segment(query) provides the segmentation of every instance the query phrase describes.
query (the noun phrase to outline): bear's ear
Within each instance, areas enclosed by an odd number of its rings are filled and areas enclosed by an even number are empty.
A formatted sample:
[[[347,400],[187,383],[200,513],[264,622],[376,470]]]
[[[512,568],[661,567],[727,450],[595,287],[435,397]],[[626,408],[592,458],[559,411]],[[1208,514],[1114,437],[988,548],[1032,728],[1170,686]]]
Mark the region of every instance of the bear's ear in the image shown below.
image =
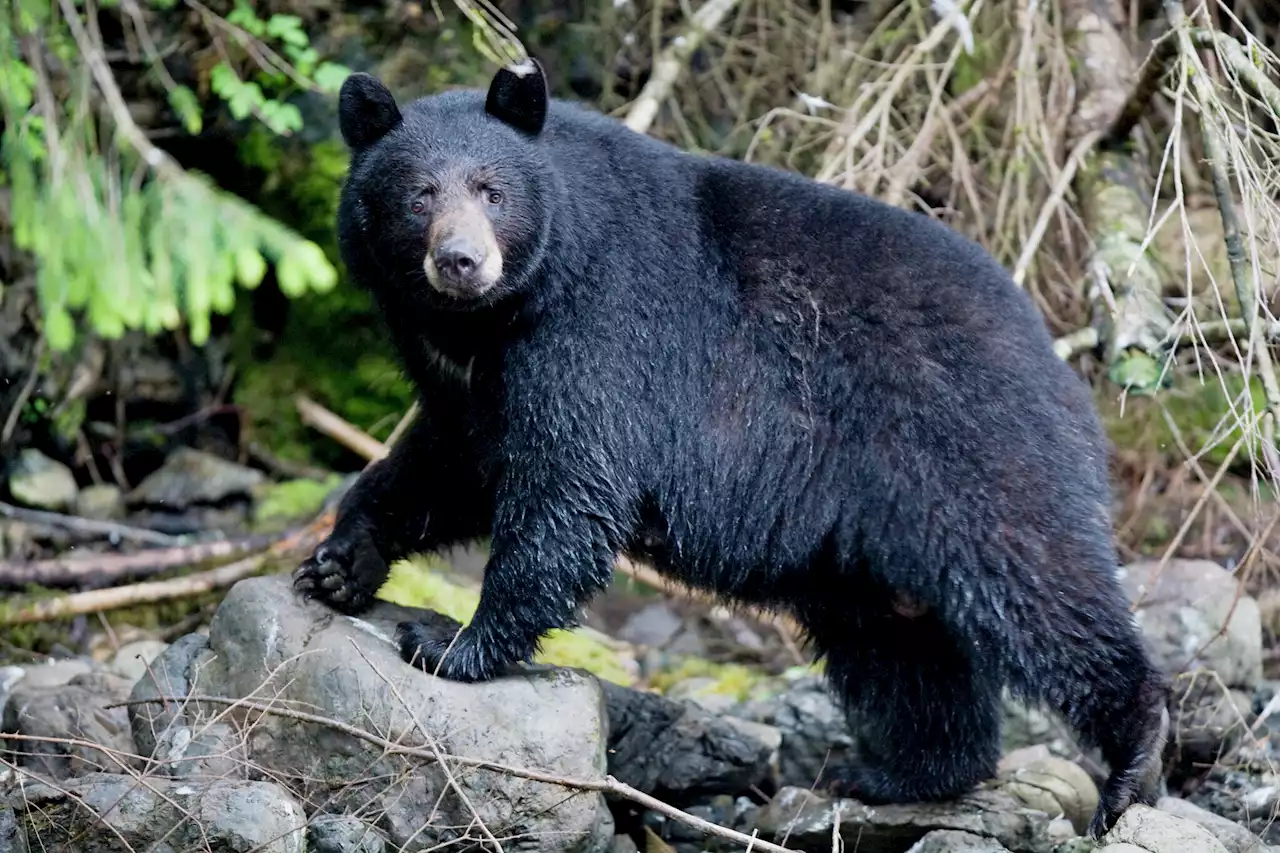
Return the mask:
[[[354,150],[365,148],[383,137],[402,121],[401,114],[390,91],[374,76],[362,72],[356,72],[349,75],[341,87],[339,99],[339,122],[341,134],[348,147]]]
[[[535,136],[540,133],[547,113],[549,96],[546,78],[540,63],[530,57],[521,62],[498,71],[491,83],[486,102],[486,112],[496,118],[524,133]]]

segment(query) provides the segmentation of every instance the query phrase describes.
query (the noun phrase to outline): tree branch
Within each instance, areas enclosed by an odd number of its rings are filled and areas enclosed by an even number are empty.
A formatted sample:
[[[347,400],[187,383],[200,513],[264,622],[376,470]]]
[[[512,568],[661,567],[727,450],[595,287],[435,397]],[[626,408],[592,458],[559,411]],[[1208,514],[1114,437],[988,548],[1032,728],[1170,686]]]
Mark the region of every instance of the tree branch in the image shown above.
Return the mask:
[[[739,0],[707,0],[693,16],[687,28],[667,45],[656,59],[650,77],[629,109],[624,121],[627,127],[639,133],[646,133],[655,119],[662,103],[670,94],[676,82],[686,67],[690,57],[703,41],[707,33],[716,30],[738,4]]]

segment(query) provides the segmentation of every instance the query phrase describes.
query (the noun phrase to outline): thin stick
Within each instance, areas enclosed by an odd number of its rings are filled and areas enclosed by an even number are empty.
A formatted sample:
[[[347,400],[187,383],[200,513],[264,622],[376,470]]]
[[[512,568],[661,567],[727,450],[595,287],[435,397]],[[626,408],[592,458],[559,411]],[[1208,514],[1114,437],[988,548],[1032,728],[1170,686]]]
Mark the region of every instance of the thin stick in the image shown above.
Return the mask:
[[[708,33],[716,30],[738,4],[739,0],[707,0],[693,16],[687,28],[664,48],[654,62],[652,74],[631,106],[624,120],[627,127],[639,133],[646,133],[656,118],[662,102],[671,94],[672,89],[687,65],[689,58],[700,45]]]
[[[422,723],[412,706],[408,703],[395,683],[384,675],[378,667],[374,665],[353,640],[352,645],[360,656],[392,693],[412,722],[414,726],[422,735],[431,754],[445,776],[447,786],[451,789],[471,814],[485,836],[494,846],[499,853],[503,853],[503,848],[501,844],[481,818],[478,811],[448,765],[444,754],[436,740]]]
[[[263,552],[209,571],[172,579],[72,594],[27,604],[11,599],[0,608],[0,626],[28,624],[138,605],[185,598],[228,587],[257,573],[270,560],[282,558],[291,553],[317,546],[332,528],[333,514],[329,512],[320,516],[317,520],[277,541]]]
[[[1267,404],[1263,417],[1263,439],[1260,443],[1263,455],[1274,473],[1280,473],[1280,461],[1275,458],[1274,441],[1276,422],[1280,417],[1280,384],[1263,331],[1263,324],[1258,304],[1258,293],[1252,270],[1248,268],[1230,181],[1227,172],[1228,152],[1219,131],[1209,120],[1210,106],[1214,101],[1211,85],[1204,74],[1191,74],[1191,82],[1202,105],[1199,123],[1222,225],[1227,258],[1240,309],[1248,325],[1248,340],[1255,357]],[[1181,4],[1172,0],[1165,0],[1166,14],[1179,39],[1181,52],[1191,58],[1194,44],[1217,47],[1227,54],[1228,63],[1255,91],[1276,115],[1280,115],[1280,90],[1254,67],[1237,41],[1222,34],[1196,34],[1190,30]]]
[[[90,519],[65,514],[19,507],[0,501],[0,516],[24,522],[51,526],[77,533],[97,535],[164,547],[181,547],[185,539],[156,531],[113,522]]]
[[[503,764],[473,757],[442,754],[443,759],[465,766],[488,770],[515,777],[576,790],[610,794],[624,798],[705,833],[741,844],[754,845],[753,849],[770,853],[801,853],[793,848],[782,847],[713,823],[673,807],[607,774],[603,780],[582,780]],[[109,709],[147,704],[184,703],[204,703],[240,708],[322,726],[364,741],[389,753],[409,756],[432,762],[438,762],[437,753],[428,748],[404,745],[338,720],[306,712],[263,704],[248,700],[193,694],[184,697],[153,697],[114,703],[104,706]]]
[[[388,452],[402,436],[415,419],[419,412],[420,408],[419,402],[415,400],[396,425],[386,440],[384,452]]]
[[[36,385],[40,374],[39,364],[45,345],[45,339],[42,335],[37,341],[33,350],[33,364],[32,369],[26,381],[20,391],[9,414],[6,418],[3,426],[0,430],[0,446],[7,444],[15,431],[20,415]],[[46,127],[53,126],[51,121]]]
[[[302,394],[295,396],[295,403],[304,424],[312,427],[336,440],[352,451],[372,461],[383,458],[389,449],[385,444],[377,440],[339,416]]]
[[[1049,197],[1042,207],[1021,254],[1016,263],[1012,277],[1014,282],[1021,286],[1036,252],[1047,230],[1051,218],[1063,201],[1080,165],[1103,136],[1099,131],[1089,131],[1077,142],[1052,189]]]
[[[144,161],[162,177],[183,177],[185,173],[180,164],[164,151],[152,144],[133,120],[126,102],[115,81],[113,74],[100,49],[84,28],[73,0],[58,0],[64,18],[80,52],[106,102],[117,130],[140,155]]]

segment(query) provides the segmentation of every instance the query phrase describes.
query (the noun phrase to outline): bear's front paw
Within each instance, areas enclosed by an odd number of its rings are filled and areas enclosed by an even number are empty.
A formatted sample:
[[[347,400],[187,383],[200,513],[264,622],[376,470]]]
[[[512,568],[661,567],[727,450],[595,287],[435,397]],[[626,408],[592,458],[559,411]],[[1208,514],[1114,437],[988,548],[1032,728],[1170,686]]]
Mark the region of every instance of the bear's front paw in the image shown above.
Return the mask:
[[[402,659],[428,673],[450,680],[462,682],[482,682],[494,678],[502,668],[493,655],[487,653],[476,643],[472,634],[465,629],[456,635],[446,629],[430,627],[423,622],[400,622],[397,631],[397,639]]]
[[[299,565],[292,575],[295,590],[309,599],[316,599],[345,614],[357,614],[365,611],[373,604],[375,595],[387,578],[388,569],[371,536],[364,528],[358,527],[347,533],[335,533],[318,546],[312,556]]]

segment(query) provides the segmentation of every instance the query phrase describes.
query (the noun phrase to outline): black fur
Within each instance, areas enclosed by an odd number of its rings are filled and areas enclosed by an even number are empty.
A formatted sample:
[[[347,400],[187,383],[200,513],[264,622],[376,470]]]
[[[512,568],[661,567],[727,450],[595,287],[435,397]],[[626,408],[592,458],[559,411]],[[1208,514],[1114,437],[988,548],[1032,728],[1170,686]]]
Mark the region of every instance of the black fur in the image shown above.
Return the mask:
[[[502,69],[496,74],[488,92],[485,106],[488,113],[501,121],[530,135],[536,136],[542,130],[548,108],[549,92],[542,66],[534,58],[528,58],[522,65]]]
[[[379,80],[366,73],[356,72],[347,77],[340,92],[339,115],[339,128],[346,144],[352,148],[361,148],[376,141],[400,123],[402,117],[392,95]]]
[[[862,733],[862,764],[833,773],[832,787],[870,803],[951,798],[993,774],[999,750],[1000,685],[1061,712],[1112,766],[1091,831],[1103,832],[1131,802],[1152,800],[1165,723],[1166,681],[1147,658],[1114,573],[1106,444],[1085,386],[1056,355],[1041,317],[1001,267],[976,245],[938,222],[782,171],[680,152],[586,109],[553,100],[540,134],[503,123],[485,111],[485,93],[454,91],[413,102],[386,134],[381,98],[342,99],[355,147],[339,215],[340,245],[350,272],[378,301],[423,402],[421,417],[387,459],[373,466],[345,497],[332,537],[298,571],[297,588],[349,613],[368,607],[392,560],[485,535],[493,542],[477,613],[454,639],[409,623],[399,632],[404,656],[450,679],[483,681],[532,656],[544,632],[572,624],[578,607],[608,584],[617,551],[648,558],[667,573],[735,600],[791,610],[803,624]],[[491,220],[506,259],[502,282],[481,298],[461,303],[434,292],[421,270],[426,224],[407,207],[431,182],[481,173],[505,193]],[[925,611],[902,611],[903,595]]]

